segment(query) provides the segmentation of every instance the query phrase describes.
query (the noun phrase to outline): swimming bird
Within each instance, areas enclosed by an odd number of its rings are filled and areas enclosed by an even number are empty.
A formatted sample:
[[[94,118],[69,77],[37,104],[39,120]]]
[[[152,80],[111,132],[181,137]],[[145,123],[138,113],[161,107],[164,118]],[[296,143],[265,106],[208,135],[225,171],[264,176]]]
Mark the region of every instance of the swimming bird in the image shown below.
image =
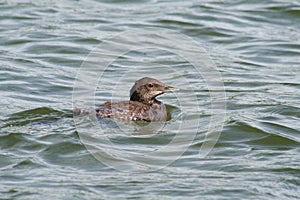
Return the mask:
[[[156,97],[165,93],[170,92],[176,91],[179,89],[169,86],[167,86],[163,83],[153,78],[145,77],[136,81],[130,91],[130,101],[113,102],[107,102],[99,106],[96,110],[96,115],[100,118],[114,118],[129,121],[144,121],[148,122],[155,121],[167,121],[167,111],[165,105],[160,101],[156,99]]]

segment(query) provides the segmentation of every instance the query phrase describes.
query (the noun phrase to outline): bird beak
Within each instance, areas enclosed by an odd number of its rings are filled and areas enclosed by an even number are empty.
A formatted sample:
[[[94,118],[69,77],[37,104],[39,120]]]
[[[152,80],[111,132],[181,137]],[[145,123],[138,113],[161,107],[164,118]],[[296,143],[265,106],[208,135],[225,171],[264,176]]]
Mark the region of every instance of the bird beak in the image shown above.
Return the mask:
[[[165,87],[163,92],[169,92],[178,91],[179,89],[174,87],[168,86]]]

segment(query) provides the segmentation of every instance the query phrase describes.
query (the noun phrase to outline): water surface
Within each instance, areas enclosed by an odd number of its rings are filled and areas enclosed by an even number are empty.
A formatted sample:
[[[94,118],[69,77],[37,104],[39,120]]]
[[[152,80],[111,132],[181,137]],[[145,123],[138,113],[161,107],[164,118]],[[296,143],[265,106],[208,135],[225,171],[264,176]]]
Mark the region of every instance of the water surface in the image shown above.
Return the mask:
[[[289,0],[282,2],[276,0],[266,1],[157,1],[153,0],[135,1],[106,1],[85,0],[75,1],[0,1],[0,41],[1,51],[0,92],[1,96],[0,125],[0,199],[112,199],[117,198],[156,199],[160,198],[169,199],[183,198],[198,199],[298,199],[300,183],[299,153],[300,133],[300,65],[299,58],[300,36],[299,29],[300,5],[297,1]],[[226,118],[221,136],[212,151],[205,158],[199,159],[199,151],[204,140],[204,135],[209,126],[211,114],[211,101],[205,79],[193,71],[189,62],[173,54],[156,49],[131,51],[112,62],[110,68],[95,85],[95,101],[100,104],[108,100],[118,101],[126,99],[134,80],[144,76],[151,76],[182,89],[181,93],[163,96],[159,99],[167,103],[171,118],[165,126],[155,134],[142,135],[117,133],[108,137],[115,147],[131,153],[147,154],[168,145],[179,133],[179,140],[172,147],[189,144],[189,148],[175,161],[162,169],[153,171],[119,171],[98,161],[85,147],[75,126],[72,113],[72,92],[78,70],[91,51],[109,37],[127,30],[140,30],[144,28],[157,28],[177,31],[199,42],[216,65],[222,76],[226,93]],[[178,127],[186,121],[190,126],[178,131]],[[135,130],[134,126],[124,125],[123,129]],[[190,137],[198,127],[195,137],[189,142]],[[179,150],[171,148],[175,158]],[[163,158],[159,156],[156,163],[164,162]],[[174,158],[165,156],[167,161]],[[98,65],[94,69],[104,69]],[[181,80],[188,80],[188,85]]]

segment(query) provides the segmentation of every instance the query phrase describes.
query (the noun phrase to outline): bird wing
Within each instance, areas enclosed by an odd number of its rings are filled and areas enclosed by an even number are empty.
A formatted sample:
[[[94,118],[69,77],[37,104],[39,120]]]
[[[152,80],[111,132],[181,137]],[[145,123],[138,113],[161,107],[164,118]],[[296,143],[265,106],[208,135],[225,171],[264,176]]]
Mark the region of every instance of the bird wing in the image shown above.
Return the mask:
[[[140,121],[149,121],[149,123],[152,119],[152,115],[149,115],[150,106],[136,101],[122,101],[120,102],[115,103],[107,102],[105,103],[100,105],[96,110],[96,112],[99,117],[103,117],[116,118],[123,120]]]

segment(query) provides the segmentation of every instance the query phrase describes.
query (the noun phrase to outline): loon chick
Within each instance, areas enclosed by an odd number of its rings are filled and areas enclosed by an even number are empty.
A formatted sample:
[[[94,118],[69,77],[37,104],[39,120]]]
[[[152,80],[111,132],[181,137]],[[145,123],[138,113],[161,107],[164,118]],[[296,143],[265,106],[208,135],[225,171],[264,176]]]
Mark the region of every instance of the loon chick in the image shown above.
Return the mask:
[[[165,105],[161,102],[156,99],[157,96],[164,93],[179,90],[173,87],[167,86],[154,78],[145,77],[144,78],[137,80],[133,86],[130,91],[130,100],[113,103],[107,102],[99,106],[96,110],[96,115],[101,118],[107,117],[110,118],[115,118],[124,120],[137,121],[145,121],[149,122],[154,121],[166,121],[167,117],[167,111]]]

